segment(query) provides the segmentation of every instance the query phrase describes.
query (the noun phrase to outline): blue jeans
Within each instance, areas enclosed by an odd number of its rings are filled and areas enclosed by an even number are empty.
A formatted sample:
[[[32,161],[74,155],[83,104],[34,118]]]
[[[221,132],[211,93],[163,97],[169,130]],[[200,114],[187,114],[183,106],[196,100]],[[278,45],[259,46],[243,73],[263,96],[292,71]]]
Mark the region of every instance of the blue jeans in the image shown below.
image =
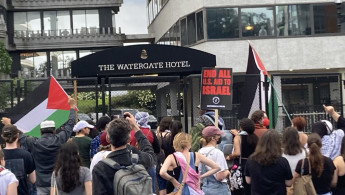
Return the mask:
[[[152,192],[155,193],[155,185],[156,171],[156,167],[154,166],[150,168],[148,172],[149,176],[150,175],[152,179]]]

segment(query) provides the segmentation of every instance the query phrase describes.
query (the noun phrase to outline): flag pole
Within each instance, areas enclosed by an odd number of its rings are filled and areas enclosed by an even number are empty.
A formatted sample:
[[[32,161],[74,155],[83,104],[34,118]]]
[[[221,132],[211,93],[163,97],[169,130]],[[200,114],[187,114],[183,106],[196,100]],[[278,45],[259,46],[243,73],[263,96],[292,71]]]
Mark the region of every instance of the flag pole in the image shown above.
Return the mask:
[[[279,98],[277,98],[278,100],[281,104],[283,108],[283,109],[288,117],[289,121],[292,122],[290,115],[287,110],[285,106],[282,101],[282,99],[278,94],[276,89],[271,81],[271,79],[268,79],[269,84],[270,84],[274,91],[274,94]]]
[[[75,95],[73,95],[76,102],[77,102],[77,81],[75,77],[73,81],[74,94]],[[78,114],[76,117],[76,122],[78,122]],[[77,110],[76,112],[78,112]]]
[[[218,125],[218,109],[215,109],[215,124],[214,122],[215,127],[219,128]]]

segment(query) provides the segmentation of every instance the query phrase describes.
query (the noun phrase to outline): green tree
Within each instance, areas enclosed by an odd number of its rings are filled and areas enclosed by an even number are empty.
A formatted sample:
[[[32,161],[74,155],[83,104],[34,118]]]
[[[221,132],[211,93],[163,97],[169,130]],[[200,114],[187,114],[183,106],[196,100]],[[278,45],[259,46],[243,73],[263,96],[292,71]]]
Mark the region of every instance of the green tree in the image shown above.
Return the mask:
[[[2,73],[9,74],[11,71],[12,58],[10,56],[5,47],[3,42],[0,42],[0,72]]]

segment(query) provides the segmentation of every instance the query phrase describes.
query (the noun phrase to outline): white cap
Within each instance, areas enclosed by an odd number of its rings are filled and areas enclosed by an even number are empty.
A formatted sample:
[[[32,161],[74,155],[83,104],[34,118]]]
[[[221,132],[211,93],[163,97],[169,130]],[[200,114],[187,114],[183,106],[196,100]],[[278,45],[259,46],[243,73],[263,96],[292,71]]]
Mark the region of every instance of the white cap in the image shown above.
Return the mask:
[[[79,121],[74,127],[73,130],[74,132],[78,132],[82,129],[87,127],[90,128],[94,128],[94,126],[89,124],[89,123],[83,120]]]
[[[41,129],[46,128],[55,128],[55,122],[54,121],[46,120],[48,121],[43,121],[40,125],[40,127]]]

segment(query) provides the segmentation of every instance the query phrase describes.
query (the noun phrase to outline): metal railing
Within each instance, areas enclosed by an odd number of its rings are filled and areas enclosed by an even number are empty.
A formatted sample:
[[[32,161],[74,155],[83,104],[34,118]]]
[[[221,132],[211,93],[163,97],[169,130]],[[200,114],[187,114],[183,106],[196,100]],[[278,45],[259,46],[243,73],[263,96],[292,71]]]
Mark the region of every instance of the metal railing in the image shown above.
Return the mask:
[[[93,36],[97,35],[118,34],[121,34],[121,30],[120,26],[117,33],[116,28],[117,27],[110,27],[104,28],[106,27],[100,28],[92,27],[90,28],[84,27],[80,29],[69,29],[49,30],[34,30],[36,31],[28,30],[15,30],[14,33],[14,38],[29,38],[50,37],[63,37],[80,36],[80,35],[84,36],[89,35]]]

